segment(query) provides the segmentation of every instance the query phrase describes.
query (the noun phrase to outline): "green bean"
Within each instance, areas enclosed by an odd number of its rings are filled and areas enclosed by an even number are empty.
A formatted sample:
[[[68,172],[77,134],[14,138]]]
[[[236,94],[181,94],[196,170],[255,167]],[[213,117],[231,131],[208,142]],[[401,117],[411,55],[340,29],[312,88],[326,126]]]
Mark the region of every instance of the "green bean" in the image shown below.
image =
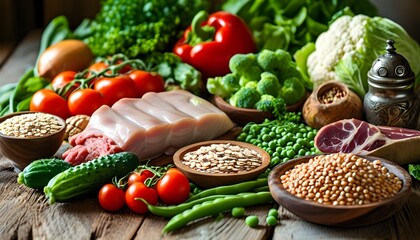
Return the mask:
[[[163,217],[168,218],[172,217],[186,210],[190,209],[194,206],[201,203],[225,197],[231,195],[211,195],[205,197],[194,200],[189,202],[185,202],[178,205],[160,206],[155,206],[148,203],[146,202],[148,201],[143,201],[147,206],[149,211],[155,215]]]
[[[270,192],[266,192],[252,193],[233,195],[215,199],[215,200],[203,202],[203,203],[196,205],[192,208],[185,211],[171,218],[163,229],[163,233],[167,233],[175,230],[180,228],[184,226],[190,222],[195,220],[227,211],[235,207],[244,207],[257,205],[271,203],[273,199]]]
[[[189,198],[186,202],[188,202],[204,197],[212,195],[228,195],[241,193],[250,191],[255,188],[266,186],[268,185],[267,178],[258,178],[260,179],[249,181],[248,181],[236,184],[217,187],[207,189]]]

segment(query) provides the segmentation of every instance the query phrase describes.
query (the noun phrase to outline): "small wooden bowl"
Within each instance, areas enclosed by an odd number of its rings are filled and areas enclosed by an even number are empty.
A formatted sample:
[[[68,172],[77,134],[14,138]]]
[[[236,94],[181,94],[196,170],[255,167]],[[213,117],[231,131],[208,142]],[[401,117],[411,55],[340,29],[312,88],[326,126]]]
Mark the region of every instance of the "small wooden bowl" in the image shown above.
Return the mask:
[[[227,114],[230,119],[234,122],[238,124],[243,126],[250,122],[261,123],[266,119],[274,119],[273,113],[269,112],[262,111],[255,109],[243,108],[235,107],[225,101],[222,97],[213,94],[211,101],[214,105]],[[307,93],[304,98],[297,103],[286,107],[286,110],[291,111],[300,111],[306,99],[310,95]]]
[[[395,163],[384,159],[368,156],[360,156],[370,161],[380,160],[387,169],[401,179],[403,186],[399,193],[392,197],[378,202],[361,205],[345,206],[337,206],[321,204],[316,202],[299,198],[285,190],[281,182],[280,177],[288,170],[301,163],[307,162],[315,155],[298,158],[277,166],[271,171],[268,179],[270,191],[274,199],[281,205],[289,211],[306,221],[324,225],[342,227],[357,227],[364,226],[376,223],[386,219],[402,208],[402,207],[411,194],[411,187],[412,183],[410,175],[402,167]]]
[[[31,138],[25,138],[13,137],[0,133],[0,150],[3,155],[13,162],[14,165],[17,169],[22,170],[33,161],[44,158],[49,158],[53,156],[57,151],[60,147],[63,141],[66,127],[66,123],[63,119],[59,117],[54,115],[62,125],[62,128],[58,131],[52,134],[46,136]],[[28,111],[23,111],[9,114],[4,116],[0,118],[0,123],[11,117],[24,114],[35,113]]]
[[[212,140],[197,143],[186,146],[178,150],[173,156],[173,160],[176,167],[180,170],[193,182],[202,187],[207,188],[215,187],[217,186],[233,184],[254,179],[264,172],[268,168],[270,161],[270,157],[268,153],[261,148],[251,144],[237,141],[227,140]],[[241,147],[250,149],[254,150],[260,154],[262,158],[262,164],[258,167],[249,171],[245,172],[231,173],[207,173],[198,171],[193,169],[186,165],[181,162],[185,154],[196,150],[203,146],[207,146],[213,144],[225,144],[230,143]]]

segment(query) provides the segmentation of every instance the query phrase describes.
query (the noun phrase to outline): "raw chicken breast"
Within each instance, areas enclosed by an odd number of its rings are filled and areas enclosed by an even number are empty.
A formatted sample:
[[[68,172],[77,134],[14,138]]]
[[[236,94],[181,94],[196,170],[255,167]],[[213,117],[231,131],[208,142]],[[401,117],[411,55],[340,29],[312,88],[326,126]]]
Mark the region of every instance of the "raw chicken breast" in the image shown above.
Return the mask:
[[[142,161],[154,158],[164,153],[171,154],[177,149],[195,142],[209,140],[213,139],[223,134],[233,127],[233,124],[227,115],[209,102],[187,91],[181,90],[172,91],[157,93],[147,93],[140,99],[128,98],[122,99],[117,102],[111,107],[103,106],[94,112],[88,125],[84,131],[70,139],[70,142],[74,147],[78,142],[83,144],[93,142],[91,141],[79,141],[90,137],[95,138],[102,136],[109,139],[124,151],[134,152]],[[67,151],[76,151],[82,147],[85,151],[92,148],[88,146],[84,147],[78,146]],[[84,160],[78,160],[66,159],[66,161],[72,162],[79,162]],[[63,156],[76,156],[79,154],[70,154],[66,152]]]

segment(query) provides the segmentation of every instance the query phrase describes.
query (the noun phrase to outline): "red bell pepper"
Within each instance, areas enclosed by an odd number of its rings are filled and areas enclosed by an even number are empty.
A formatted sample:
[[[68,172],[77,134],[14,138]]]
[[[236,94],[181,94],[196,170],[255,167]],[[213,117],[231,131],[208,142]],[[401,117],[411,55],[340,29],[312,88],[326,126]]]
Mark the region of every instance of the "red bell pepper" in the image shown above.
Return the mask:
[[[205,78],[209,77],[222,76],[230,72],[229,65],[229,61],[232,56],[239,53],[250,53],[256,51],[256,45],[250,30],[243,20],[236,15],[226,12],[221,11],[213,13],[209,16],[205,11],[200,11],[194,18],[190,27],[185,31],[183,36],[174,46],[173,52],[181,58],[186,63],[190,64],[202,73]]]

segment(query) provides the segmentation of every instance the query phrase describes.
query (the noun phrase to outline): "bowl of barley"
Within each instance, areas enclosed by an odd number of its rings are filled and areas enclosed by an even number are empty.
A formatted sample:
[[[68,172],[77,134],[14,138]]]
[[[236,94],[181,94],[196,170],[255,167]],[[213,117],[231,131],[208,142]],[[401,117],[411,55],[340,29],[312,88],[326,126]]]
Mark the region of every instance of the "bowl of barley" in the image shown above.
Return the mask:
[[[39,159],[52,157],[60,147],[64,139],[66,124],[63,119],[55,115],[45,113],[25,111],[21,112],[11,113],[0,118],[0,153],[9,159],[18,170],[22,170],[33,161]]]
[[[173,159],[175,166],[187,176],[189,180],[202,187],[207,188],[233,184],[249,180],[255,179],[268,168],[270,161],[270,157],[268,153],[260,147],[244,142],[229,140],[213,140],[196,143],[186,146],[180,149],[173,155]]]
[[[407,171],[397,164],[388,160],[371,156],[366,156],[343,153],[326,154],[306,156],[291,160],[274,168],[270,173],[268,179],[270,191],[277,203],[292,213],[306,221],[318,224],[340,227],[360,227],[380,222],[388,218],[400,210],[411,194],[412,183],[411,178]]]

